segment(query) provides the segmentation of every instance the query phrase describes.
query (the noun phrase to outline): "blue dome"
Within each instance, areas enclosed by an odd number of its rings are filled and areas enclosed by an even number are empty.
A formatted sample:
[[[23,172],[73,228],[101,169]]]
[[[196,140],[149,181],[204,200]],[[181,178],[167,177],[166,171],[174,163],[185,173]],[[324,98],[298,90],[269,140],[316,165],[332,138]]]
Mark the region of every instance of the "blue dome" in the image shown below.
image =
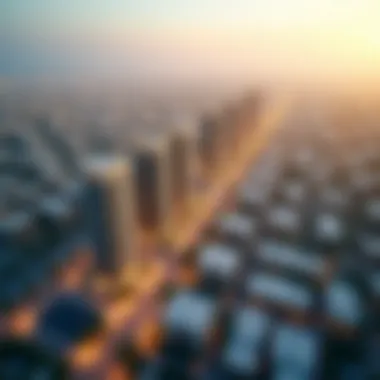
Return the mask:
[[[74,345],[88,338],[102,329],[102,317],[100,313],[88,300],[84,299],[81,295],[71,293],[58,296],[42,314],[39,323],[38,330],[43,339],[59,339],[63,345]]]

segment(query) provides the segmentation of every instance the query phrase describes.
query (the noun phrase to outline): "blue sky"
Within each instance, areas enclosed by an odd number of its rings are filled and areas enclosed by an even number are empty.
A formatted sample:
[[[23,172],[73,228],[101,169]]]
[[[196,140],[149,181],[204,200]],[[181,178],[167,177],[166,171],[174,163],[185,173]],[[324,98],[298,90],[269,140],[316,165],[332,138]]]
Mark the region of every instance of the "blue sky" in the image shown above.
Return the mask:
[[[376,4],[376,0],[365,1],[347,0],[322,1],[298,0],[179,0],[78,0],[3,0],[0,4],[0,24],[8,25],[13,32],[21,31],[36,32],[44,26],[48,27],[50,31],[65,32],[72,28],[76,30],[95,29],[101,27],[105,29],[114,27],[151,28],[172,26],[179,27],[183,25],[194,26],[208,26],[216,28],[224,25],[241,23],[245,24],[252,23],[261,25],[269,24],[274,21],[291,24],[303,22],[312,22],[321,18],[326,18],[352,10],[356,13],[366,12],[371,13],[376,9],[380,9]]]
[[[109,63],[125,62],[134,67],[154,61],[161,67],[178,65],[182,57],[199,70],[212,70],[216,63],[225,62],[224,68],[220,64],[220,70],[235,68],[246,72],[254,62],[259,71],[269,66],[274,66],[282,58],[285,70],[295,65],[312,66],[312,60],[320,66],[341,57],[342,61],[362,63],[375,66],[380,58],[380,28],[376,19],[380,12],[380,1],[374,0],[168,0],[1,0],[0,5],[0,75],[29,75],[59,72],[65,69],[75,70],[88,67],[109,70]],[[303,62],[300,56],[306,56]]]

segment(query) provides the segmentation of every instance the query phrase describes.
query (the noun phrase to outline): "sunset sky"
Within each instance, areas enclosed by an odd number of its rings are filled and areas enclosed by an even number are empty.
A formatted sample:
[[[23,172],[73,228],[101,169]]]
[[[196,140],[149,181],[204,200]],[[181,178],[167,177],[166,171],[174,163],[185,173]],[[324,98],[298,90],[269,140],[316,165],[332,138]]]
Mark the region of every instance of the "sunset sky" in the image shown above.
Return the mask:
[[[375,0],[132,0],[6,0],[0,3],[0,76],[62,75],[66,73],[82,73],[117,77],[140,76],[175,76],[191,78],[216,77],[245,78],[266,77],[298,79],[328,77],[355,78],[360,80],[377,78],[380,65],[380,2]]]

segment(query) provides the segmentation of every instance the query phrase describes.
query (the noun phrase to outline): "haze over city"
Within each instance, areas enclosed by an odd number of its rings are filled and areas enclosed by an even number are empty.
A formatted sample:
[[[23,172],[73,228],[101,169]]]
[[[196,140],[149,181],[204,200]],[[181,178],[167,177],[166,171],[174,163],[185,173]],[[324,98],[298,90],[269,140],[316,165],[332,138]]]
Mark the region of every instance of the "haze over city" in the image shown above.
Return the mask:
[[[380,28],[377,17],[380,11],[380,3],[375,0],[362,1],[358,0],[345,1],[275,0],[258,1],[238,0],[232,2],[224,0],[187,0],[97,1],[83,0],[77,1],[15,0],[2,2],[0,6],[0,77],[16,79],[60,79],[70,77],[75,81],[87,79],[121,80],[179,82],[211,82],[242,83],[260,81],[295,83],[373,83],[379,80],[378,68],[380,63]]]

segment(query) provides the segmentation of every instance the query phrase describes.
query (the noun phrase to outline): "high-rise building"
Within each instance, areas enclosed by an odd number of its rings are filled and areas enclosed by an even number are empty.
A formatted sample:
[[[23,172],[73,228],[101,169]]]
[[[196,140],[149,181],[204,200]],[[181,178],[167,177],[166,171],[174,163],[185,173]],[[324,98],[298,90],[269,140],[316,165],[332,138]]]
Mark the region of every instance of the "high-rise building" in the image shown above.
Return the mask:
[[[126,159],[116,156],[101,156],[92,156],[85,164],[86,171],[88,176],[88,186],[86,197],[86,215],[91,237],[94,243],[98,262],[98,268],[106,272],[119,273],[130,262],[134,259],[137,241],[135,217],[135,204],[132,168]]]
[[[142,227],[149,231],[158,231],[166,228],[168,217],[170,213],[170,201],[171,197],[170,184],[170,165],[168,140],[163,136],[149,135],[135,141],[134,166],[136,178],[138,211],[139,221]]]
[[[184,124],[180,124],[177,128],[173,129],[170,139],[170,183],[172,198],[172,205],[175,211],[188,211],[193,199],[196,188],[196,183],[199,160],[197,149],[197,139],[198,135],[196,129],[193,125]]]
[[[242,114],[242,116],[247,118],[251,120],[252,121],[258,114],[258,110],[261,104],[262,104],[263,96],[261,93],[257,92],[250,92],[252,93],[248,93],[240,99],[239,103]]]
[[[231,104],[226,107],[222,110],[220,118],[221,130],[221,137],[223,148],[224,156],[223,154],[225,160],[231,160],[235,155],[239,149],[240,131],[239,114],[239,110],[236,104]]]
[[[83,216],[84,212],[83,207],[83,198],[85,194],[85,183],[82,181],[73,181],[67,183],[66,186],[62,192],[62,196],[65,202],[70,206],[73,213],[73,221],[72,225],[79,233],[79,230],[83,231]]]
[[[245,97],[239,101],[228,104],[223,110],[221,119],[224,126],[224,145],[229,151],[228,153],[230,158],[239,153],[245,141],[249,140],[256,123],[257,115],[257,99],[254,97]]]
[[[222,130],[220,121],[217,115],[208,115],[201,120],[199,141],[199,152],[201,160],[202,171],[206,177],[211,173],[218,167],[220,160],[223,148],[222,143]]]
[[[73,206],[67,201],[63,195],[57,193],[55,194],[42,194],[40,201],[38,213],[39,218],[44,230],[46,245],[51,247],[53,249],[63,242],[69,239],[75,228],[75,211]]]

